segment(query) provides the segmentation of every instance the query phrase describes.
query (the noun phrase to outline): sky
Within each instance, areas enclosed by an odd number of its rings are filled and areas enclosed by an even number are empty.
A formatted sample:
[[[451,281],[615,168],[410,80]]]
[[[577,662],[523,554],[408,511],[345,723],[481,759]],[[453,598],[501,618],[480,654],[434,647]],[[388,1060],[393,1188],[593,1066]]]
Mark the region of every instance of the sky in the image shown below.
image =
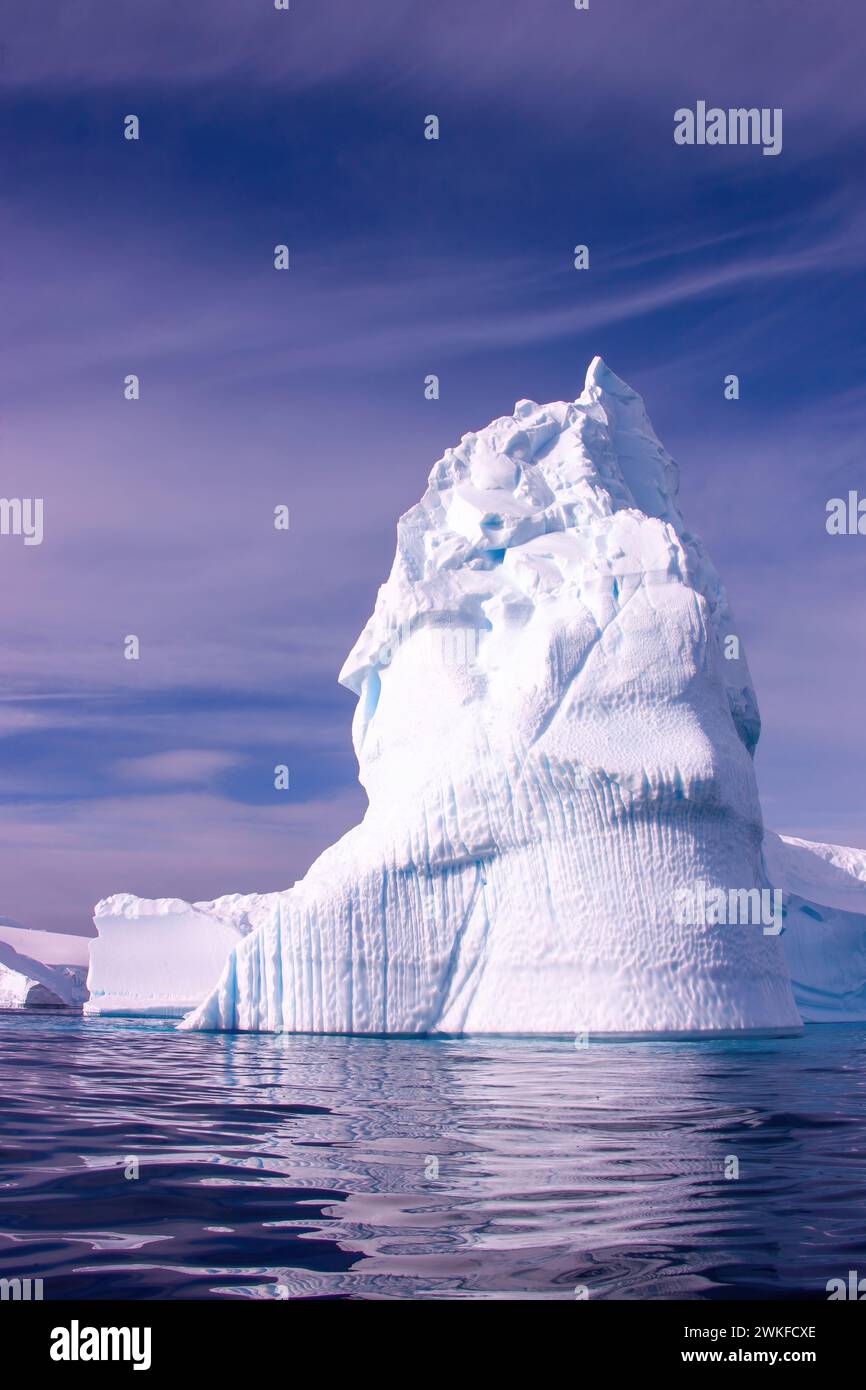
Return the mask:
[[[116,892],[195,899],[288,887],[365,810],[349,731],[356,698],[335,680],[392,564],[397,517],[421,496],[432,464],[466,432],[512,411],[517,399],[574,399],[595,353],[643,395],[657,432],[681,467],[681,508],[722,573],[750,663],[764,722],[757,766],[766,822],[781,832],[865,847],[866,536],[828,536],[827,500],[866,488],[866,183],[866,13],[857,5],[785,0],[594,0],[581,12],[568,0],[292,0],[287,12],[264,0],[9,0],[0,23],[0,276],[0,495],[45,500],[42,545],[0,535],[0,913],[32,927],[87,933],[95,901]],[[673,112],[696,105],[782,109],[783,147],[676,145]],[[290,247],[290,270],[274,270],[274,245]],[[574,245],[589,246],[590,269],[574,270]],[[290,508],[289,531],[273,529],[275,506]],[[140,400],[123,398],[127,374],[139,375]],[[440,399],[424,399],[425,376],[440,376]],[[275,765],[289,766],[289,791],[274,789]],[[739,376],[740,399],[725,400],[724,378]],[[140,660],[123,658],[127,635],[139,637]],[[140,139],[123,138],[127,115],[139,116]],[[429,114],[440,118],[439,141],[423,138]]]

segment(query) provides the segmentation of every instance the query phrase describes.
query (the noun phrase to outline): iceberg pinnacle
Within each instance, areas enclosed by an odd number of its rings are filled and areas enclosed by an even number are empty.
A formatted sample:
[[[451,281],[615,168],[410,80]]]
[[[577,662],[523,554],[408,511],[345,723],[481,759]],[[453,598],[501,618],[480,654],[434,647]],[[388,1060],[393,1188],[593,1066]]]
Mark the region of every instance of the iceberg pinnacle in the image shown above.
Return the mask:
[[[800,1027],[780,940],[757,924],[695,925],[681,919],[682,892],[697,883],[733,892],[767,888],[762,823],[752,759],[760,728],[757,704],[722,584],[701,542],[687,530],[677,506],[678,469],[653,432],[640,397],[595,357],[578,400],[541,405],[526,400],[482,430],[468,433],[434,465],[423,499],[398,521],[395,563],[339,679],[358,695],[352,737],[369,806],[363,821],[323,854],[293,889],[256,899],[256,928],[237,941],[214,988],[181,1026],[193,1028],[356,1033],[683,1033]]]

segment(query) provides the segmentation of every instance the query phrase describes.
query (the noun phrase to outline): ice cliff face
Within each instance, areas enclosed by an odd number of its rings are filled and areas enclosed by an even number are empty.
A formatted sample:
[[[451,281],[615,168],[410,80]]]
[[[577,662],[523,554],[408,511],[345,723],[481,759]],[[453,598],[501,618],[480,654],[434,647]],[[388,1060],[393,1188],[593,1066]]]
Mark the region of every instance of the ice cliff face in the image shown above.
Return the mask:
[[[175,899],[150,900],[119,893],[98,903],[94,920],[99,935],[90,946],[90,966],[87,979],[89,998],[83,1009],[86,1015],[148,1015],[179,1018],[195,1007],[222,972],[227,956],[251,926],[245,911],[235,909],[236,898],[229,897],[215,902],[191,904]]]
[[[676,505],[677,471],[649,424],[640,398],[595,358],[578,401],[541,406],[526,401],[479,433],[468,434],[434,466],[423,500],[399,521],[395,565],[339,678],[359,695],[352,735],[370,807],[362,823],[324,853],[294,889],[255,901],[255,928],[232,949],[218,984],[183,1026],[203,1028],[353,1032],[666,1033],[799,1027],[781,943],[757,925],[702,927],[680,922],[676,894],[694,881],[731,890],[766,887],[761,818],[751,757],[760,730],[757,707],[744,658],[725,659],[726,638],[735,633],[723,587],[700,542],[688,532]]]

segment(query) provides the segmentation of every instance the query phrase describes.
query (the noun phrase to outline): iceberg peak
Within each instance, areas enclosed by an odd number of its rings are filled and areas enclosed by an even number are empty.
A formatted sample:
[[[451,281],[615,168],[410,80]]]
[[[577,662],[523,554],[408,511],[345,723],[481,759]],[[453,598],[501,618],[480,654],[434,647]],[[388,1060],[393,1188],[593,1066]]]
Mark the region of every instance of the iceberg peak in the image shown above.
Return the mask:
[[[609,368],[601,356],[596,355],[590,363],[586,373],[584,390],[588,392],[594,388],[601,392],[626,400],[637,399],[643,404],[642,399],[627,383]]]
[[[538,605],[557,599],[584,604],[589,593],[628,592],[639,582],[653,584],[674,575],[705,598],[717,638],[727,637],[732,625],[723,586],[700,541],[688,532],[677,505],[679,470],[654,433],[640,397],[596,356],[587,371],[587,386],[577,401],[543,404],[519,400],[512,416],[502,416],[480,430],[467,433],[433,465],[424,497],[398,521],[396,555],[388,581],[380,588],[373,613],[340,672],[339,681],[362,697],[355,723],[355,744],[358,757],[377,698],[383,672],[411,632],[427,626],[470,632],[469,640],[495,648],[485,635],[525,625]],[[721,668],[745,743],[753,750],[760,724],[745,661],[738,659]]]

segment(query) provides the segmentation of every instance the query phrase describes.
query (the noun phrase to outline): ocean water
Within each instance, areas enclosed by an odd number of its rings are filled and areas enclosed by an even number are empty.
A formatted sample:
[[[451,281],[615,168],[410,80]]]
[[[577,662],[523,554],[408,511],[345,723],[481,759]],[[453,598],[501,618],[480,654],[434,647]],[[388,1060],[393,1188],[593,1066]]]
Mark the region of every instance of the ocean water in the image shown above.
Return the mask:
[[[813,1027],[798,1039],[649,1043],[506,1040],[404,1040],[180,1034],[164,1022],[88,1021],[68,1015],[6,1013],[0,1021],[0,1276],[43,1278],[44,1298],[321,1297],[574,1299],[582,1289],[597,1299],[708,1299],[801,1297],[826,1299],[826,1280],[866,1268],[866,1030],[858,1026]]]

